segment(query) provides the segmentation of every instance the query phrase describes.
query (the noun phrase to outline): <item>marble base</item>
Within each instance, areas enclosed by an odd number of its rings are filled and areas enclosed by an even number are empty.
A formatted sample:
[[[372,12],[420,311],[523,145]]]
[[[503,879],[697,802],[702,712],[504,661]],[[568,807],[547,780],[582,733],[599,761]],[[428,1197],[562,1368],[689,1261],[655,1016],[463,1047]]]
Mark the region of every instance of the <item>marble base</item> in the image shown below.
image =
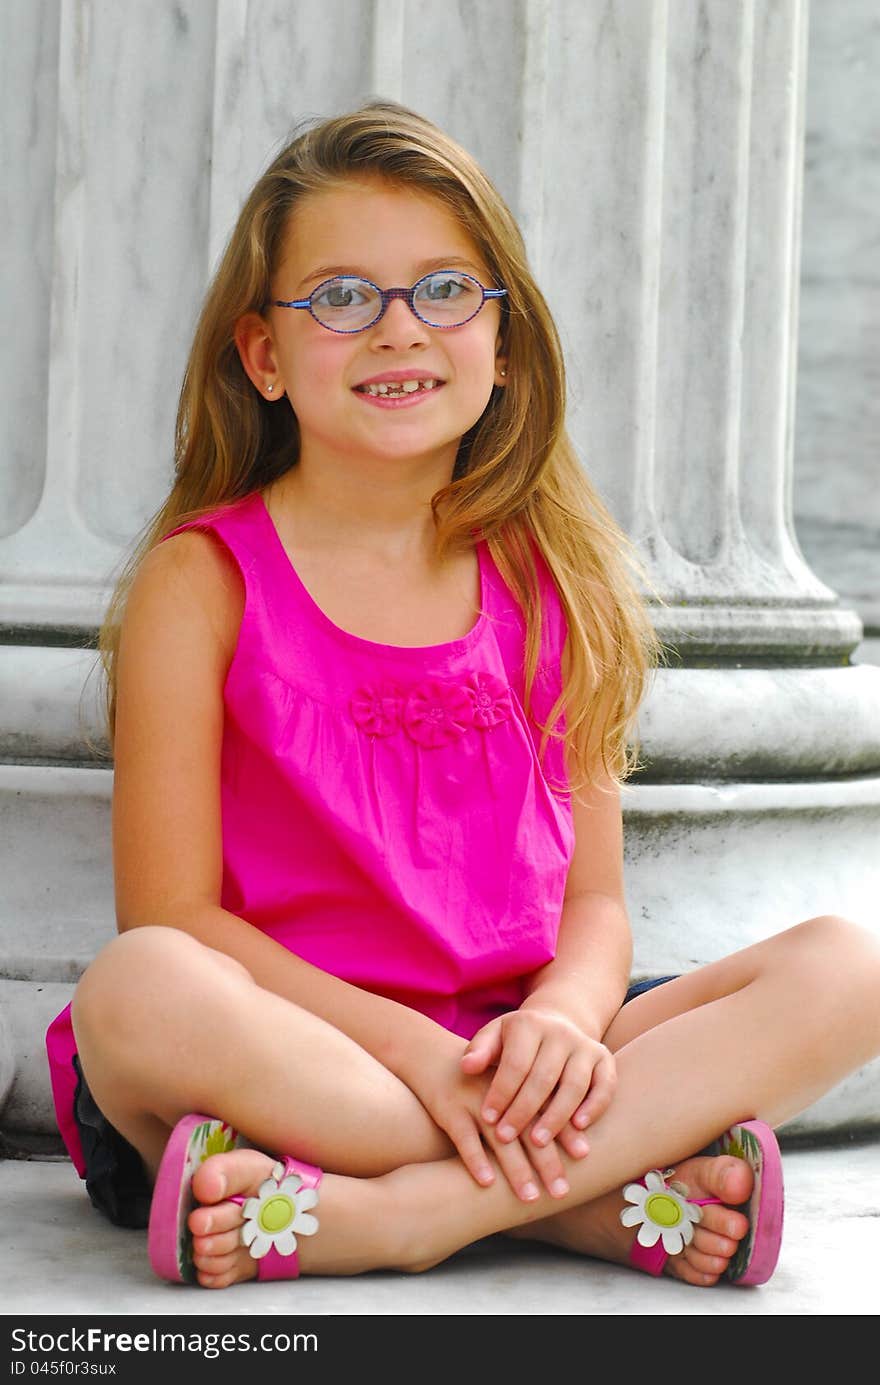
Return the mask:
[[[639,732],[644,770],[638,780],[699,784],[717,780],[728,781],[815,779],[880,773],[880,669],[865,662],[856,666],[824,667],[782,667],[669,668],[658,670],[640,713]]]
[[[632,785],[624,795],[627,894],[635,938],[634,977],[686,971],[818,914],[834,912],[878,928],[875,903],[880,894],[880,775],[810,781]],[[0,766],[0,870],[5,895],[0,927],[0,1130],[20,1144],[44,1139],[53,1127],[43,1040],[46,1025],[68,1000],[77,978],[101,945],[114,934],[110,845],[111,774],[107,770],[40,766]],[[870,1128],[880,1121],[880,1064],[855,1075],[797,1120],[796,1129],[815,1133]]]

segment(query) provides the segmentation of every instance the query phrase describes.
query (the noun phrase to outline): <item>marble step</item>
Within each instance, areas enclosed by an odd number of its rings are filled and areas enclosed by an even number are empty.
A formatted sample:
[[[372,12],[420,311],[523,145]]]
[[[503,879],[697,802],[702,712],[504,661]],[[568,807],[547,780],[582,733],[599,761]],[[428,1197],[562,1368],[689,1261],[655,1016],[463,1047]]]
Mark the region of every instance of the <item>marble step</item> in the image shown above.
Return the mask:
[[[115,932],[110,834],[111,773],[105,769],[62,766],[0,765],[0,1136],[7,1150],[51,1151],[58,1146],[44,1046],[45,1028],[71,997],[74,984],[95,953]]]
[[[880,896],[880,777],[851,776],[837,779],[764,783],[642,784],[629,786],[624,795],[627,890],[635,937],[634,978],[685,971],[818,913],[837,913],[876,923],[873,901]],[[42,1150],[55,1131],[42,1041],[47,1022],[65,1005],[83,968],[115,931],[110,836],[111,771],[105,768],[49,765],[0,764],[0,1132],[8,1145]],[[880,1063],[858,1072],[799,1117],[792,1128],[803,1132],[862,1131],[880,1127]]]

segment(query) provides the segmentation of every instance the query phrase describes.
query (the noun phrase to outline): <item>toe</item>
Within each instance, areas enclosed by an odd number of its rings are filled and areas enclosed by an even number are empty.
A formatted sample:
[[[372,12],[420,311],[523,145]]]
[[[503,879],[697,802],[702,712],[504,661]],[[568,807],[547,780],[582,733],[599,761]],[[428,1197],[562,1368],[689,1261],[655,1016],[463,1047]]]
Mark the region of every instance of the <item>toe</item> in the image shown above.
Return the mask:
[[[216,1238],[230,1232],[236,1235],[242,1223],[242,1207],[226,1199],[236,1196],[248,1197],[255,1194],[272,1169],[275,1161],[268,1155],[254,1149],[242,1149],[210,1156],[194,1173],[192,1183],[193,1192],[199,1203],[189,1214],[188,1227],[194,1238]]]
[[[230,1231],[240,1227],[242,1220],[242,1209],[238,1204],[228,1201],[222,1203],[196,1207],[189,1215],[188,1221],[189,1229],[196,1238]]]
[[[200,1203],[209,1205],[222,1202],[226,1198],[237,1195],[249,1196],[256,1190],[272,1169],[275,1160],[260,1151],[252,1149],[241,1149],[209,1156],[194,1173],[192,1183],[194,1195]]]
[[[754,1184],[754,1176],[750,1166],[745,1160],[731,1156],[724,1155],[710,1159],[712,1170],[711,1175],[714,1185],[714,1192],[728,1207],[740,1205],[749,1198]]]
[[[194,1256],[198,1282],[205,1288],[223,1288],[242,1281],[255,1278],[257,1273],[257,1262],[240,1246],[235,1252],[222,1256]]]
[[[239,1228],[216,1235],[203,1236],[193,1235],[193,1257],[197,1264],[201,1259],[232,1254],[242,1246]]]
[[[721,1204],[710,1204],[703,1207],[701,1221],[695,1233],[695,1240],[698,1245],[706,1238],[712,1237],[719,1246],[719,1253],[734,1253],[736,1245],[748,1230],[748,1219],[742,1212]],[[721,1246],[730,1248],[725,1250]]]
[[[754,1176],[748,1162],[733,1156],[719,1155],[715,1156],[697,1156],[681,1165],[676,1175],[689,1187],[689,1196],[698,1198],[714,1197],[729,1208],[735,1207],[747,1201],[752,1191]],[[703,1212],[709,1212],[708,1206]]]
[[[682,1255],[670,1258],[666,1263],[665,1269],[668,1274],[693,1285],[708,1286],[715,1284],[727,1268],[728,1260],[724,1257],[705,1255],[690,1246]]]

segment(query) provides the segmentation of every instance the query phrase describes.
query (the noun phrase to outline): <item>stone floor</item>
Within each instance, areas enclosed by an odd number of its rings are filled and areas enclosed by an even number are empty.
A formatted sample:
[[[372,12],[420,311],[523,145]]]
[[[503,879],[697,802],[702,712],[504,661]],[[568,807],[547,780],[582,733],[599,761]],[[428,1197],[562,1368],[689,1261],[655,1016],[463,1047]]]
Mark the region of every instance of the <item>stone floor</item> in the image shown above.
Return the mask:
[[[145,1233],[115,1230],[92,1210],[71,1165],[64,1160],[0,1161],[0,1263],[3,1283],[0,1312],[5,1315],[131,1315],[141,1319],[167,1316],[340,1315],[369,1316],[622,1315],[876,1315],[880,1306],[877,1266],[880,1255],[880,1140],[868,1143],[785,1151],[786,1208],[784,1245],[776,1273],[767,1285],[747,1290],[728,1285],[705,1291],[547,1249],[526,1247],[498,1238],[485,1241],[419,1277],[380,1272],[354,1278],[301,1279],[293,1284],[248,1284],[218,1293],[163,1283],[152,1276],[146,1256]]]

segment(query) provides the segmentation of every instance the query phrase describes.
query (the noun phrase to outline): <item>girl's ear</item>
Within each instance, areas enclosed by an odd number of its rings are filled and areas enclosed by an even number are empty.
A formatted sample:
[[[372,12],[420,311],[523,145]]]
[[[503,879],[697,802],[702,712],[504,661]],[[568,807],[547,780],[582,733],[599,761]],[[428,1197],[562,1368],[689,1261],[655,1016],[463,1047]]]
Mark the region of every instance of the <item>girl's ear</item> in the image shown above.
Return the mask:
[[[261,395],[270,400],[283,397],[284,388],[278,377],[278,368],[273,337],[266,321],[259,313],[251,312],[240,318],[236,324],[234,335],[235,344],[244,369],[250,380]]]
[[[506,357],[498,355],[495,361],[495,385],[499,387],[505,387],[507,383],[508,365]]]

